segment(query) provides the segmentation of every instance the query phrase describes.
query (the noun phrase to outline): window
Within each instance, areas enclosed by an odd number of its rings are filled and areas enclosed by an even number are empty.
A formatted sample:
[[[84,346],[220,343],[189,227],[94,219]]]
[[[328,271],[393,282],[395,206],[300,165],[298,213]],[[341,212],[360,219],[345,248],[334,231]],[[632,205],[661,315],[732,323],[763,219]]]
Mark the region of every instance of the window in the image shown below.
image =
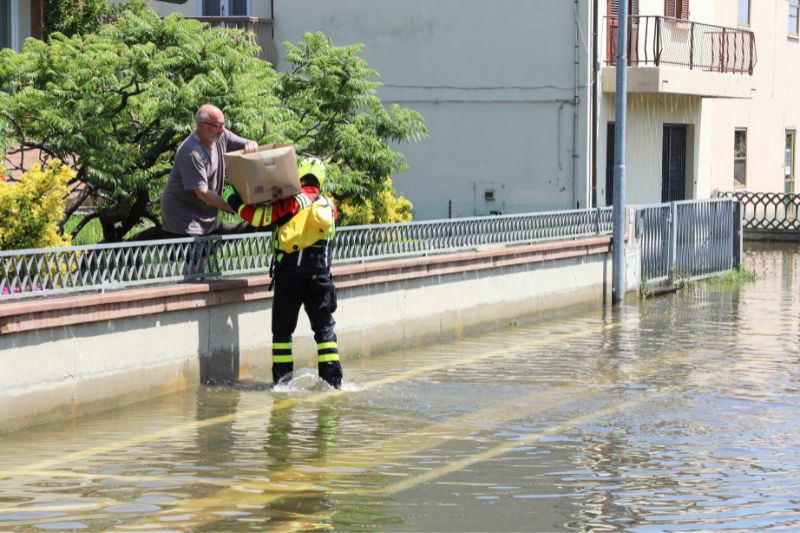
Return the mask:
[[[741,26],[750,26],[750,0],[738,0],[738,24]]]
[[[790,35],[796,35],[800,34],[800,28],[798,25],[798,16],[800,13],[800,0],[789,0],[788,13],[788,31]]]
[[[0,48],[9,48],[12,46],[11,39],[11,29],[10,25],[11,13],[11,0],[0,0]]]
[[[665,7],[664,12],[666,16],[685,20],[689,20],[689,0],[665,0]]]
[[[746,172],[747,150],[747,129],[735,129],[734,150],[734,188],[742,188],[746,187]]]
[[[198,7],[202,9],[201,14],[204,16],[245,16],[249,14],[248,4],[248,0],[202,0]]]

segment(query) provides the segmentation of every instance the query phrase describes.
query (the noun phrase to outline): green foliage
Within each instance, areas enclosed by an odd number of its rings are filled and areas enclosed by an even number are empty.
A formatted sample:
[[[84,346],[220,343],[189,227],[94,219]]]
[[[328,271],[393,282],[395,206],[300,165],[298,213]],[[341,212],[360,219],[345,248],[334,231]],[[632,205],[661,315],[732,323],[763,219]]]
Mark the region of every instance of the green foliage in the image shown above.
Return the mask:
[[[8,48],[0,51],[0,108],[0,124],[6,141],[18,151],[41,153],[44,159],[57,158],[69,163],[76,172],[76,181],[83,183],[82,191],[66,209],[69,217],[91,193],[100,197],[101,206],[93,216],[100,219],[105,241],[118,241],[143,219],[158,221],[157,202],[177,146],[194,127],[194,112],[202,103],[211,102],[224,109],[234,132],[263,141],[284,139],[276,124],[282,124],[284,115],[273,95],[276,74],[269,64],[254,57],[255,47],[242,30],[206,29],[202,23],[175,15],[161,19],[156,13],[135,3],[122,10],[114,24],[102,26],[95,34],[67,36],[54,32],[47,43],[29,39],[18,54]]]
[[[56,32],[69,36],[94,32],[99,28],[104,20],[111,16],[113,11],[106,0],[44,0],[44,32],[46,36]]]
[[[9,169],[25,171],[32,161],[59,159],[69,164],[76,173],[70,187],[80,192],[70,197],[62,224],[92,195],[100,199],[99,207],[75,226],[76,235],[93,220],[99,220],[105,242],[119,241],[143,221],[159,224],[158,201],[177,146],[194,129],[194,113],[201,104],[212,103],[224,110],[231,131],[260,143],[287,142],[295,144],[301,155],[313,154],[330,161],[327,187],[340,202],[372,201],[370,220],[405,220],[410,208],[395,196],[387,177],[405,168],[403,155],[391,149],[390,144],[422,139],[428,134],[420,114],[397,106],[383,107],[376,94],[376,75],[359,56],[361,45],[336,47],[322,33],[306,34],[300,46],[287,44],[291,72],[277,74],[270,64],[254,57],[257,49],[250,36],[241,30],[212,28],[176,14],[163,19],[138,0],[96,17],[111,22],[88,34],[90,15],[66,30],[75,34],[52,33],[47,43],[28,38],[19,54],[10,49],[0,50],[0,149],[6,148]],[[92,14],[89,1],[82,4]],[[385,196],[390,188],[395,200]]]
[[[59,235],[57,222],[63,217],[64,197],[67,192],[67,182],[74,176],[74,172],[67,166],[61,164],[58,160],[54,160],[44,169],[35,164],[31,170],[23,174],[18,182],[0,181],[0,250],[27,248],[40,248],[66,246],[71,243],[70,234]]]
[[[352,196],[340,201],[338,205],[340,214],[339,225],[361,225],[373,223],[385,223],[408,222],[412,217],[411,210],[413,206],[407,199],[396,194],[391,179],[387,179],[382,190],[367,198]]]
[[[392,188],[389,176],[406,168],[403,155],[393,150],[389,144],[422,140],[428,133],[420,113],[394,105],[385,108],[376,94],[380,83],[374,80],[378,75],[359,55],[363,45],[334,46],[329,38],[321,33],[305,33],[303,42],[296,46],[290,43],[284,43],[291,68],[287,73],[278,73],[277,95],[290,112],[290,120],[284,124],[286,134],[301,154],[315,155],[331,162],[334,168],[329,171],[326,187],[340,200],[344,200],[345,213],[349,212],[346,206],[368,201],[376,204],[375,216],[362,217],[368,209],[350,219],[375,223],[383,217],[393,221],[401,219],[404,207],[396,206],[397,215],[384,215],[378,206],[387,203],[386,191]]]
[[[753,282],[757,280],[757,274],[752,270],[740,266],[729,270],[723,273],[713,277],[708,280],[709,284],[716,285],[738,285]]]

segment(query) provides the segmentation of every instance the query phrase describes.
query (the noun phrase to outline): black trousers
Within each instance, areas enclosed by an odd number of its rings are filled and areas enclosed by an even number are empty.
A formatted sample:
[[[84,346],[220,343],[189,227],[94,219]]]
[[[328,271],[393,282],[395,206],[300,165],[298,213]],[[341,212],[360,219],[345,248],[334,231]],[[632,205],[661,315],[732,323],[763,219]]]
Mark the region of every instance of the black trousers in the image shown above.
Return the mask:
[[[337,308],[336,290],[331,275],[326,253],[305,250],[298,266],[298,254],[287,254],[276,270],[272,316],[272,325],[273,345],[291,344],[293,334],[297,325],[300,307],[304,307],[312,328],[318,349],[318,370],[321,378],[336,387],[340,386],[342,375],[341,365],[338,359],[338,348],[336,344],[335,322],[333,314]],[[276,383],[287,372],[293,371],[292,363],[273,363],[273,377]]]
[[[334,313],[337,307],[335,288],[329,271],[307,272],[292,268],[281,267],[276,281],[272,314],[272,330],[274,342],[290,342],[297,325],[300,307],[303,306],[311,324],[316,343],[336,341]]]

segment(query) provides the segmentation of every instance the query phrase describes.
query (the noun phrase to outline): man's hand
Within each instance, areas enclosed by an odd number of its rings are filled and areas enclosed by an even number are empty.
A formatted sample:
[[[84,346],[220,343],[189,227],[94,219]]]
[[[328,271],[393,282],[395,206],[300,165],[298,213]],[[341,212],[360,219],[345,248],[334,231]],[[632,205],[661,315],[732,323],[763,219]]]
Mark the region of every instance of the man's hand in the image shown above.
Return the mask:
[[[254,141],[250,140],[248,140],[245,145],[243,151],[243,153],[251,153],[256,152],[258,148],[258,144]]]

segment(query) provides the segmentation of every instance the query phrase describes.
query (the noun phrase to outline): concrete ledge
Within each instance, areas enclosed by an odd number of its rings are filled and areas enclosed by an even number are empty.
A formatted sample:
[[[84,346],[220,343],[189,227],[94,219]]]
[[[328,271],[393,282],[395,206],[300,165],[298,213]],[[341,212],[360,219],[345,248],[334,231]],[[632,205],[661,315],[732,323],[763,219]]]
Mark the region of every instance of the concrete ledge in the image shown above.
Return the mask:
[[[270,332],[272,297],[267,275],[243,278],[19,302],[0,305],[0,362],[9,372],[0,373],[0,432],[50,420],[65,419],[163,394],[205,381],[233,381],[246,377],[269,376],[271,336]],[[510,247],[483,248],[470,252],[334,267],[338,295],[337,330],[343,360],[420,342],[461,335],[466,331],[501,326],[565,306],[601,303],[610,286],[610,237]],[[315,366],[315,346],[307,319],[302,313],[294,341],[297,366]]]

